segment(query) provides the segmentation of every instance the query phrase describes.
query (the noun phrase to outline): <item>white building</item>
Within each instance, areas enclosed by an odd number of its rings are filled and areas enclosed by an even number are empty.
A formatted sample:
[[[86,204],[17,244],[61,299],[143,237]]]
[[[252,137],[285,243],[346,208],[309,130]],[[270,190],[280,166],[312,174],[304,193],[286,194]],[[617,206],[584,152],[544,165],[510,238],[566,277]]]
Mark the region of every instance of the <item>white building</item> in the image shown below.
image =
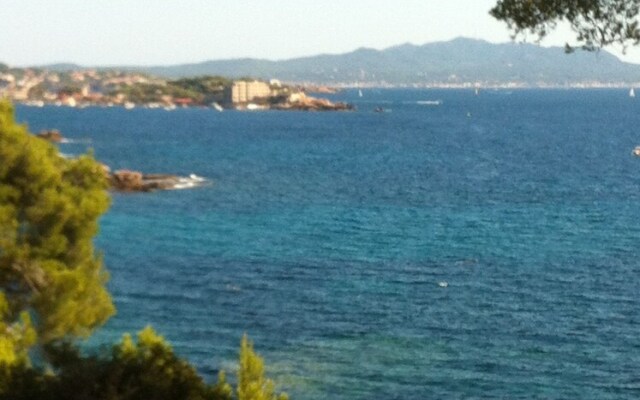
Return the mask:
[[[251,102],[257,99],[265,99],[271,96],[271,89],[269,83],[258,81],[246,82],[248,81],[235,81],[227,92],[226,101],[234,104]]]

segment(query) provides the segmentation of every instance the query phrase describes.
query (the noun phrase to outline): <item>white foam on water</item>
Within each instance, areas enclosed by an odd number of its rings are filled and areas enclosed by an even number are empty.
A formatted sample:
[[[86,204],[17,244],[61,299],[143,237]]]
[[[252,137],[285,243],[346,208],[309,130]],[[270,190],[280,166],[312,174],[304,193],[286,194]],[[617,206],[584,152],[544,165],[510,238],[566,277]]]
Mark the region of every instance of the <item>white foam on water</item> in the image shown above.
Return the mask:
[[[181,177],[178,179],[178,183],[175,184],[172,189],[178,190],[183,189],[188,189],[203,186],[210,183],[206,178],[199,176],[195,174],[191,174],[187,177]]]

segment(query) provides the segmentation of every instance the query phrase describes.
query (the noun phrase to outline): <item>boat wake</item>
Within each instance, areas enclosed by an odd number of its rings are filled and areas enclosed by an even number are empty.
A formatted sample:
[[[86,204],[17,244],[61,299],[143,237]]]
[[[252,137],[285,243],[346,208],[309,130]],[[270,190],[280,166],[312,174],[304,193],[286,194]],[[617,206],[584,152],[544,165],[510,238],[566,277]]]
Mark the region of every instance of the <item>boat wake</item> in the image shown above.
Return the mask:
[[[442,101],[440,100],[422,100],[415,102],[420,105],[425,105],[438,106],[442,104]]]
[[[76,139],[62,138],[60,141],[61,144],[91,144],[92,140],[89,138],[80,138]]]
[[[178,177],[177,181],[171,189],[176,190],[187,189],[199,187],[211,184],[211,182],[205,178],[199,176],[195,174],[191,174],[187,177]]]

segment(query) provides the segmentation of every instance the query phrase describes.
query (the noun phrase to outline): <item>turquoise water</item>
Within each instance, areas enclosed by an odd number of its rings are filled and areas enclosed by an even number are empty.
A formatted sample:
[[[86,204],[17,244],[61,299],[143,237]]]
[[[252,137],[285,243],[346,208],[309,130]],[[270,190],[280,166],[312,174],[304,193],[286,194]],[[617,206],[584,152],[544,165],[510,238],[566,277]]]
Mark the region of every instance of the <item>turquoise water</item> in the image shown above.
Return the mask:
[[[115,168],[198,175],[212,179],[213,185],[197,189],[143,194],[114,194],[112,209],[103,217],[97,245],[104,252],[118,313],[98,334],[98,341],[109,342],[151,323],[208,377],[221,368],[232,368],[241,335],[247,332],[265,357],[280,388],[299,399],[535,398],[630,399],[640,398],[640,260],[640,160],[630,153],[640,142],[640,103],[627,97],[626,90],[548,90],[484,91],[386,90],[365,90],[361,99],[354,90],[336,94],[335,99],[355,102],[357,113],[222,112],[200,109],[186,110],[18,108],[18,117],[34,130],[57,128],[73,141],[60,147],[64,153],[76,154],[91,146],[98,158]],[[440,106],[422,103],[440,99]],[[387,113],[371,112],[382,105]]]

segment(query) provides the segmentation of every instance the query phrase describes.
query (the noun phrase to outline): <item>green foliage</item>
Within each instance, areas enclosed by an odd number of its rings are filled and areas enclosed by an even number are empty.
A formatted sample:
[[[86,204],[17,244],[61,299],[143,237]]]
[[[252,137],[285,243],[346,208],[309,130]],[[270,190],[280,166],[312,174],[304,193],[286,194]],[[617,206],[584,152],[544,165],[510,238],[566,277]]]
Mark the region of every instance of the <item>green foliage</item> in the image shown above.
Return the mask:
[[[154,332],[152,328],[148,327],[138,333],[135,343],[127,334],[119,345],[115,346],[112,358],[108,364],[107,373],[102,381],[109,382],[109,387],[105,387],[98,391],[97,396],[101,393],[113,393],[117,399],[144,399],[171,400],[188,399],[192,400],[225,399],[225,397],[219,397],[217,392],[207,386],[191,365],[177,357],[164,339]]]
[[[197,104],[207,104],[214,101],[219,101],[223,98],[224,88],[232,83],[231,81],[225,78],[217,76],[205,76],[201,77],[180,79],[173,81],[169,81],[165,84],[147,83],[138,83],[131,85],[122,87],[110,94],[114,95],[120,92],[124,94],[129,101],[140,103],[161,102],[163,96],[170,96],[174,98],[188,98]]]
[[[40,83],[36,85],[29,89],[28,94],[28,98],[42,98],[47,88],[45,83]]]
[[[200,76],[202,77],[190,78],[184,78],[169,82],[172,87],[179,88],[193,93],[197,93],[200,100],[204,102],[210,101],[214,101],[221,98],[224,92],[224,88],[231,85],[232,81],[229,79],[219,76]]]
[[[238,376],[238,385],[237,390],[238,400],[285,400],[289,397],[284,393],[277,395],[275,393],[274,384],[272,380],[265,378],[264,373],[264,362],[262,358],[254,352],[253,345],[248,339],[246,334],[242,337],[240,352],[240,362]]]
[[[58,93],[61,94],[71,96],[76,94],[80,94],[82,91],[82,87],[75,83],[71,83],[63,86],[58,90]]]
[[[30,315],[26,312],[21,312],[18,321],[7,322],[9,311],[9,305],[4,294],[0,292],[0,332],[6,332],[0,336],[0,364],[17,364],[26,365],[28,362],[28,350],[36,341],[36,333],[32,325]]]
[[[231,85],[232,81],[230,79],[219,76],[204,76],[200,77],[179,79],[174,81],[169,81],[172,86],[199,93],[206,94],[218,93],[223,91],[225,87]]]
[[[119,93],[123,93],[129,101],[139,103],[160,102],[162,97],[169,95],[169,96],[173,95],[172,91],[166,85],[145,83],[135,83],[135,84],[123,87],[113,92],[112,95]]]
[[[10,365],[12,366],[0,365],[0,400],[52,400],[56,399],[47,390],[53,379],[49,376],[22,364]]]
[[[200,77],[179,79],[168,83],[171,87],[178,88],[189,92],[198,94],[193,99],[202,104],[208,104],[215,101],[222,101],[224,94],[224,89],[232,84],[232,81],[226,78],[218,76],[204,76]]]
[[[82,357],[76,348],[64,342],[49,346],[48,352],[50,355],[54,373],[48,373],[18,365],[10,367],[0,368],[0,400],[38,399],[43,400],[231,400],[230,387],[224,380],[224,373],[217,385],[207,386],[194,368],[185,361],[178,358],[167,343],[150,328],[146,328],[138,334],[136,342],[128,334],[113,349],[111,353],[98,356]]]
[[[220,370],[218,375],[218,379],[215,385],[211,388],[211,392],[215,398],[227,400],[233,399],[233,389],[231,385],[227,382],[226,378],[226,374],[224,370]]]
[[[638,18],[640,10],[640,1],[636,0],[540,0],[536,1],[528,0],[499,0],[495,6],[490,12],[492,16],[506,23],[516,36],[527,32],[537,35],[540,40],[561,21],[568,22],[575,32],[578,45],[587,50],[594,50],[613,43],[638,45],[640,41],[640,28]],[[568,49],[573,48],[567,44]]]
[[[47,142],[28,134],[26,128],[15,123],[12,106],[7,102],[0,103],[0,328],[0,360],[7,363],[24,361],[29,347],[37,343],[44,344],[64,338],[89,335],[93,329],[106,321],[115,311],[106,287],[107,275],[102,266],[102,260],[95,253],[92,241],[98,229],[98,218],[108,209],[109,199],[106,190],[107,183],[101,166],[90,156],[83,156],[76,160],[67,160],[60,157],[56,148]]]
[[[165,340],[149,327],[138,333],[136,340],[126,334],[120,343],[114,346],[111,352],[96,356],[82,356],[77,349],[66,341],[47,345],[53,371],[49,373],[20,364],[0,367],[0,400],[25,400],[29,399],[50,400],[257,400],[287,400],[287,394],[275,394],[273,381],[264,378],[264,363],[261,357],[254,352],[253,347],[245,335],[241,344],[237,392],[235,397],[231,385],[227,382],[225,372],[221,371],[215,384],[207,385],[191,365],[176,356]]]

